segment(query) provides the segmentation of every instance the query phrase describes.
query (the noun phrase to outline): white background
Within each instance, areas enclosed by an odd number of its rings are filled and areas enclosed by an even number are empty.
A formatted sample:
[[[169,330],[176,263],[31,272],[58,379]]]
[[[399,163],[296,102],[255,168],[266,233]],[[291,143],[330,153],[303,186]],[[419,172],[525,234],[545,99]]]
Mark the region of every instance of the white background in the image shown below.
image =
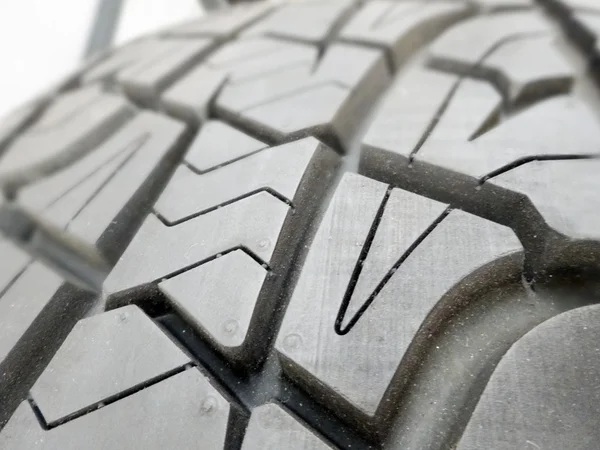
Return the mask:
[[[0,117],[27,100],[34,97],[67,75],[81,63],[96,12],[98,0],[0,0],[0,57],[2,61],[0,75]],[[136,37],[175,23],[201,16],[203,12],[199,0],[124,0],[115,37],[115,44],[118,45]]]

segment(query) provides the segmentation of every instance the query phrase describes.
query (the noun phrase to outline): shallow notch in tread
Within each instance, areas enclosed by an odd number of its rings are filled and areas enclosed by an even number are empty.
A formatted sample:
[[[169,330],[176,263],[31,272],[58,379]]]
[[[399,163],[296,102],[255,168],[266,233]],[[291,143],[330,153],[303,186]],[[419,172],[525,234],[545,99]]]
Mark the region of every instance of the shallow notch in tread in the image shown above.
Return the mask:
[[[229,416],[232,410],[229,404],[196,368],[190,368],[133,394],[54,428],[43,430],[28,402],[23,402],[9,423],[0,434],[0,444],[5,448],[31,448],[41,441],[52,448],[71,449],[89,448],[100,450],[141,447],[151,449],[174,448],[194,448],[200,441],[207,450],[222,450],[225,444]]]
[[[32,388],[31,395],[49,427],[56,426],[92,409],[99,403],[105,403],[114,397],[119,397],[125,392],[147,383],[151,380],[176,370],[191,362],[189,357],[164,335],[140,309],[133,305],[80,320],[76,325]]]
[[[4,424],[32,385],[77,320],[83,315],[93,302],[94,296],[65,283],[63,279],[37,261],[24,267],[22,271],[4,291],[0,298],[0,381],[0,425]]]

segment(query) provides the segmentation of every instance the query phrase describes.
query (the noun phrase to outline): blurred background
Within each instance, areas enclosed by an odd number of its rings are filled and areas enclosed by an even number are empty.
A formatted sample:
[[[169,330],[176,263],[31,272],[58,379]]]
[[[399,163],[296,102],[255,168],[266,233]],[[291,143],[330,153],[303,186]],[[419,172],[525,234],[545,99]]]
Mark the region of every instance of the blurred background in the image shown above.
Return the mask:
[[[48,88],[78,67],[88,53],[92,53],[98,48],[102,48],[111,35],[113,44],[117,46],[139,36],[176,23],[205,15],[200,0],[3,0],[0,4],[0,54],[3,60],[0,82],[0,117]]]

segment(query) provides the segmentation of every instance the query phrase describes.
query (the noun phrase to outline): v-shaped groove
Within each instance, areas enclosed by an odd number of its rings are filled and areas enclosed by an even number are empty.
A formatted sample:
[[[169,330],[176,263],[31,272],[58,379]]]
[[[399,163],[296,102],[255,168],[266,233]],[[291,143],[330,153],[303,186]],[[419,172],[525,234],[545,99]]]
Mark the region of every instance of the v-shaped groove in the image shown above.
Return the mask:
[[[344,335],[349,333],[385,286],[400,266],[423,241],[439,224],[451,211],[451,207],[446,208],[425,230],[409,247],[386,273],[366,300],[343,328],[343,323],[353,294],[362,271],[363,265],[366,260],[371,246],[373,242],[380,222],[383,216],[384,210],[390,195],[391,189],[388,189],[375,218],[353,272],[350,283],[348,285],[335,321],[334,328],[337,335]]]

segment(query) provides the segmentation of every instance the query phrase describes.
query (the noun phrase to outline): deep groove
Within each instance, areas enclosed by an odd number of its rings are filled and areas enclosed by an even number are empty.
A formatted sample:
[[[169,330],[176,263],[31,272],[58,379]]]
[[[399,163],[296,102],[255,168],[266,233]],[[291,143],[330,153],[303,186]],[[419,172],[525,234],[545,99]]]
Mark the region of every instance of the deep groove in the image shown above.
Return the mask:
[[[159,316],[148,310],[145,302],[139,305],[154,321],[171,340],[181,346],[185,351],[206,374],[212,382],[218,386],[220,391],[228,400],[232,404],[236,406],[249,415],[252,409],[262,402],[255,399],[259,391],[256,387],[256,379],[263,375],[263,370],[255,377],[246,377],[233,369],[227,360],[220,355],[202,338],[198,336],[196,331],[173,310],[169,303],[159,309]]]
[[[363,304],[347,324],[345,328],[341,327],[360,274],[364,262],[368,256],[368,250],[364,257],[359,259],[351,280],[343,298],[342,303],[335,322],[335,330],[338,335],[345,335],[353,328],[394,274],[401,265],[433,231],[452,210],[449,206],[440,214],[410,246],[387,272]],[[376,233],[376,229],[369,243],[369,248]],[[381,219],[380,217],[375,225],[378,226]]]
[[[242,195],[219,204],[182,218],[175,221],[169,221],[157,211],[153,212],[161,221],[166,227],[172,227],[209,213],[232,204],[256,194],[263,192],[265,192],[271,195],[287,205],[292,209],[294,209],[292,202],[288,199],[269,187],[264,187],[242,194]]]
[[[591,159],[598,158],[600,155],[588,154],[564,154],[560,155],[537,155],[529,156],[518,159],[487,174],[478,181],[480,185],[492,178],[528,163],[536,161],[553,161],[568,160]]]
[[[29,394],[26,399],[36,418],[41,428],[46,431],[50,429],[47,423],[35,401],[31,396],[30,394]]]
[[[249,416],[242,410],[231,404],[230,408],[223,450],[241,450],[249,421]]]
[[[345,423],[329,410],[321,405],[309,394],[283,373],[281,377],[281,386],[276,401],[283,406],[318,435],[331,444],[340,449],[360,450],[381,449],[381,444],[366,439],[358,433],[356,428]]]
[[[98,402],[96,402],[70,414],[47,424],[49,430],[50,430],[83,416],[94,411],[107,406],[118,401],[135,394],[145,389],[161,382],[188,369],[192,369],[193,365],[188,363],[151,378],[139,384],[124,390],[116,394]]]
[[[400,398],[398,420],[390,436],[395,448],[426,448],[430,450],[442,450],[457,447],[466,426],[496,367],[508,349],[525,334],[540,324],[566,311],[590,304],[597,304],[599,300],[592,292],[598,293],[598,277],[570,278],[564,273],[556,273],[539,285],[534,293],[519,277],[518,253],[504,257],[481,268],[468,277],[481,286],[462,296],[460,289],[471,289],[465,285],[456,286],[443,296],[425,320],[407,353],[416,364],[398,397]],[[425,423],[437,431],[433,433],[419,433],[419,424]],[[449,371],[442,369],[453,365],[463,370]],[[465,375],[471,382],[464,383]]]
[[[334,415],[322,409],[318,403],[282,373],[276,352],[272,349],[261,371],[242,373],[235,370],[224,357],[220,355],[189,325],[167,306],[162,315],[156,317],[155,321],[174,342],[179,343],[198,365],[204,369],[211,380],[234,406],[240,408],[242,412],[249,415],[253,409],[268,403],[277,403],[288,410],[310,429],[334,447],[352,449],[374,449],[380,447],[359,436],[353,428],[347,425]],[[140,307],[144,308],[146,304],[142,303]]]

